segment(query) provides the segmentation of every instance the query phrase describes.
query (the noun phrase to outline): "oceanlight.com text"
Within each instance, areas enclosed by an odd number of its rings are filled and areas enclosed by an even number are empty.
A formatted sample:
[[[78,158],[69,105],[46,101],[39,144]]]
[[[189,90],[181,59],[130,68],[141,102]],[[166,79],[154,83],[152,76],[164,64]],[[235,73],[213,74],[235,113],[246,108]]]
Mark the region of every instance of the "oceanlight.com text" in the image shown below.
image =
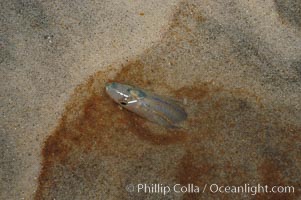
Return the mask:
[[[261,193],[295,193],[295,186],[271,186],[258,184],[256,185],[247,184],[239,185],[228,185],[210,184],[206,184],[201,186],[194,184],[185,184],[187,185],[178,184],[168,185],[156,183],[157,184],[151,184],[139,183],[137,184],[130,184],[126,186],[126,190],[129,192],[145,193],[154,194],[159,194],[166,195],[170,193],[203,193],[208,192],[214,194],[220,193],[223,194],[228,194],[243,193],[251,195],[255,195]]]

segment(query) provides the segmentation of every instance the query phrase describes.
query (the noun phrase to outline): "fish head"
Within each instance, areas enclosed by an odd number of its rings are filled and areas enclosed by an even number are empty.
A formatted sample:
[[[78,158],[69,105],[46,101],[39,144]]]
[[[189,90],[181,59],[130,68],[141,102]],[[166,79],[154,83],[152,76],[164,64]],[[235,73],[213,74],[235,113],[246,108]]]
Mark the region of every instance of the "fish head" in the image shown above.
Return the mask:
[[[146,95],[145,93],[138,88],[129,85],[113,82],[111,83],[107,83],[105,87],[106,89],[107,94],[117,103],[124,107],[138,102],[139,100],[143,99]]]

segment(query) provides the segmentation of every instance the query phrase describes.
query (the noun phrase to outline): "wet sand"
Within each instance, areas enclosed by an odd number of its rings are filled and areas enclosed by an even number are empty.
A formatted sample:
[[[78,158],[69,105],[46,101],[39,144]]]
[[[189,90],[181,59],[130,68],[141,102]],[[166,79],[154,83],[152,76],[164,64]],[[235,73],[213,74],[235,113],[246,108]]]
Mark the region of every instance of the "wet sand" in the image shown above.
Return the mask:
[[[255,1],[207,1],[201,3],[197,1],[170,1],[163,3],[158,1],[136,2],[92,2],[88,4],[80,1],[69,4],[56,1],[51,3],[36,1],[23,3],[18,1],[5,1],[1,3],[1,102],[1,167],[0,176],[3,183],[0,187],[1,198],[8,199],[83,199],[164,199],[210,199],[219,198],[240,199],[269,198],[296,199],[300,198],[301,140],[301,105],[301,51],[300,4],[296,1],[278,1]],[[187,100],[188,119],[183,130],[173,131],[159,127],[119,108],[104,93],[104,83],[113,80],[138,86],[165,95]],[[125,190],[126,185],[138,183],[192,184],[202,187],[207,184],[239,185],[243,184],[292,185],[296,188],[294,194],[230,194],[225,196],[221,194],[171,193],[165,196],[158,194],[130,193]]]

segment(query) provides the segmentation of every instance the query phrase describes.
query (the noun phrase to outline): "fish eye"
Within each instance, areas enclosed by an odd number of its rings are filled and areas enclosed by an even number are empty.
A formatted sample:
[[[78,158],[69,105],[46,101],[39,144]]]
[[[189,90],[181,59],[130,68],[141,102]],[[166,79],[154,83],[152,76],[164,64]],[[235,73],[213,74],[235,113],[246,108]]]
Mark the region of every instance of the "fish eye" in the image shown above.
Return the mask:
[[[120,104],[125,106],[126,104],[127,106],[127,102],[121,101]]]

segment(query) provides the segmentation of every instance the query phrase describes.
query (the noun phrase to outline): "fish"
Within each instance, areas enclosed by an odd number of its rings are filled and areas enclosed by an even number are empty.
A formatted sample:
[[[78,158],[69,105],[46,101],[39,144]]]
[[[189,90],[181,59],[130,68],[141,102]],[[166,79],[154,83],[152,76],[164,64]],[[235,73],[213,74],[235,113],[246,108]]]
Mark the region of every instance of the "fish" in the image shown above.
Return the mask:
[[[180,106],[180,104],[177,100],[161,96],[134,86],[124,84],[115,82],[109,82],[111,83],[106,83],[105,88],[107,94],[117,103],[122,107],[150,121],[165,127],[170,128],[177,128],[179,123],[187,119],[187,114],[184,108]]]

